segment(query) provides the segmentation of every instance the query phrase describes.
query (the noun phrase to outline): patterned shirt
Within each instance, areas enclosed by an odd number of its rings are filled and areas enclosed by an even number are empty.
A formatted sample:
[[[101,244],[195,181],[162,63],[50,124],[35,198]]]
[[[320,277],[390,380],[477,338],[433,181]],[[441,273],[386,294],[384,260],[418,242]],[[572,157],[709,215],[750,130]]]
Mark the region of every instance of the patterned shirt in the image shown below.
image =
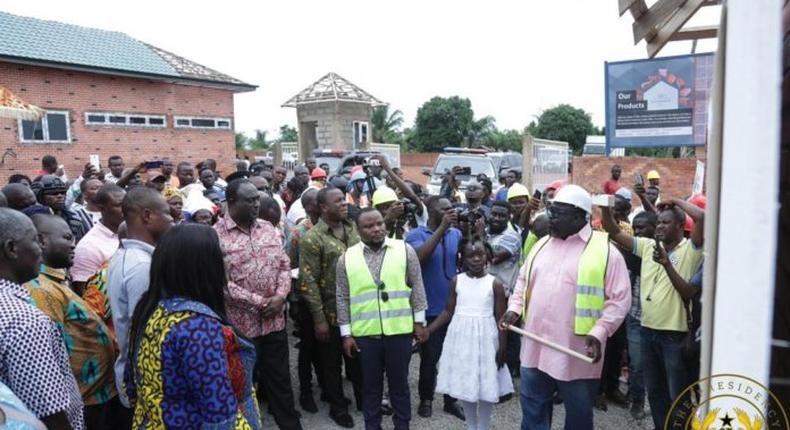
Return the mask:
[[[255,350],[252,344],[237,335],[231,325],[220,317],[204,304],[180,298],[163,299],[149,318],[135,346],[125,373],[125,390],[134,410],[133,429],[162,429],[167,428],[262,429],[260,414],[252,384]]]
[[[113,376],[114,350],[107,328],[99,316],[95,314],[81,298],[70,289],[65,270],[51,268],[41,264],[39,277],[25,284],[35,305],[53,321],[62,334],[74,375],[78,384],[84,403],[89,406],[106,403],[116,395]]]
[[[285,244],[285,248],[291,263],[291,268],[299,268],[299,241],[313,226],[312,222],[309,218],[305,218],[289,231]]]
[[[266,299],[279,295],[285,300],[290,290],[290,262],[285,252],[280,235],[270,223],[256,218],[249,233],[245,232],[232,219],[229,215],[225,215],[214,227],[219,237],[223,252],[226,269],[229,280],[226,292],[227,312],[229,318],[242,334],[250,338],[262,336],[277,331],[284,330],[286,321],[283,312],[273,317],[264,317],[261,313],[265,308]]]
[[[115,345],[115,332],[112,320],[112,312],[107,291],[107,279],[109,264],[110,260],[107,260],[94,275],[89,278],[83,293],[83,298],[88,306],[102,319],[106,326],[112,341]]]
[[[337,324],[336,295],[336,267],[338,258],[344,254],[347,248],[361,241],[354,225],[348,222],[343,223],[344,232],[343,239],[339,239],[334,236],[329,226],[322,219],[301,238],[299,254],[300,258],[299,294],[306,302],[316,324],[321,323]]]
[[[50,319],[32,304],[30,295],[26,288],[4,279],[0,279],[0,381],[11,389],[37,417],[42,418],[61,412],[65,412],[73,429],[78,430],[84,429],[83,405],[78,388],[70,367],[68,356],[61,333]]]

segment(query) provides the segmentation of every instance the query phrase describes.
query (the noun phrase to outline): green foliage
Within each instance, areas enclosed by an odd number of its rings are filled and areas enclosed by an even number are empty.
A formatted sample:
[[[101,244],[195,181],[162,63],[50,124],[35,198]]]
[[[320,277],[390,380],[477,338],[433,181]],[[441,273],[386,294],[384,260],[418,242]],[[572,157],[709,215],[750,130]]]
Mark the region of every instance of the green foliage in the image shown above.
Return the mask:
[[[270,149],[270,143],[267,139],[267,131],[259,129],[255,131],[255,137],[248,139],[248,144],[250,149]]]
[[[280,142],[298,142],[298,133],[295,127],[290,126],[286,124],[281,126],[279,130],[280,134],[278,140]]]
[[[499,151],[512,151],[521,152],[522,150],[524,134],[517,130],[495,130],[492,133],[488,134],[482,142],[482,145]]]
[[[389,111],[389,105],[375,106],[372,111],[371,120],[373,142],[380,143],[397,143],[403,139],[399,130],[403,123],[403,113],[399,110]]]
[[[238,132],[236,133],[235,134],[235,149],[238,151],[247,149],[248,139],[244,134],[245,133]]]
[[[474,115],[469,99],[454,96],[449,98],[435,97],[422,105],[418,110],[415,123],[415,130],[413,140],[415,149],[425,152],[440,152],[444,147],[453,146],[460,146],[466,141],[474,127]]]
[[[567,104],[562,104],[544,111],[537,117],[537,122],[531,121],[527,128],[527,132],[535,137],[568,142],[571,149],[577,154],[581,154],[587,135],[592,135],[599,131],[592,123],[590,114],[581,109],[572,106]]]

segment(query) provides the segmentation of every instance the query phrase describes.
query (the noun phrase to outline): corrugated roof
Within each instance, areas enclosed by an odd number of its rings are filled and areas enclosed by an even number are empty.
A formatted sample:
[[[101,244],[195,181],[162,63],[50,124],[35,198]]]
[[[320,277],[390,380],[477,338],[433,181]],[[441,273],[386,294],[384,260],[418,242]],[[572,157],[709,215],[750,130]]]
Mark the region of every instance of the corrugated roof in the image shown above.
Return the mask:
[[[140,41],[120,32],[97,29],[0,12],[0,57],[41,62],[53,65],[59,64],[83,67],[106,73],[116,72],[192,80],[243,87],[255,88],[254,86]]]

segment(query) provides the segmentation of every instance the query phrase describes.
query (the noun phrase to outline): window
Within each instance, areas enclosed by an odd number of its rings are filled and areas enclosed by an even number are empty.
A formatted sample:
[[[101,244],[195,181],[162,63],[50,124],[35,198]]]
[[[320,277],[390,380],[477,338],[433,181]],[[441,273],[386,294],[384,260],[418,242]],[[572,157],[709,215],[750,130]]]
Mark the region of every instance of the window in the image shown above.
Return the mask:
[[[39,120],[35,121],[19,120],[20,142],[49,143],[71,143],[70,134],[69,113],[66,111],[49,111]]]
[[[357,149],[360,148],[363,142],[368,142],[368,122],[353,121],[353,149]]]
[[[147,127],[162,128],[166,126],[165,115],[151,115],[109,112],[85,112],[85,125],[92,125],[118,126],[125,127]]]
[[[190,128],[213,129],[231,129],[231,119],[227,118],[196,117],[195,117],[174,117],[174,123],[176,128]]]

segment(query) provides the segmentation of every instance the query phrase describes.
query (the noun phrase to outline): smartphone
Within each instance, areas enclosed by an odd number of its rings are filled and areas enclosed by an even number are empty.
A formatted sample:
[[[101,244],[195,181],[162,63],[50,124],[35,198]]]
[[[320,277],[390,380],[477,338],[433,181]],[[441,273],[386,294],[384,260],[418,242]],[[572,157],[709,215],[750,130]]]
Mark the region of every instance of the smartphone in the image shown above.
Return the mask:
[[[145,168],[150,170],[151,169],[158,169],[162,167],[163,165],[163,161],[161,160],[155,160],[153,161],[146,161],[145,164]]]
[[[637,172],[634,176],[635,184],[639,185],[643,185],[644,183],[644,181],[642,175],[638,173]]]
[[[533,196],[534,199],[536,199],[540,200],[542,196],[541,190],[535,189]]]
[[[100,166],[99,155],[97,154],[90,154],[89,159],[90,164],[94,167],[97,171],[100,170]]]

